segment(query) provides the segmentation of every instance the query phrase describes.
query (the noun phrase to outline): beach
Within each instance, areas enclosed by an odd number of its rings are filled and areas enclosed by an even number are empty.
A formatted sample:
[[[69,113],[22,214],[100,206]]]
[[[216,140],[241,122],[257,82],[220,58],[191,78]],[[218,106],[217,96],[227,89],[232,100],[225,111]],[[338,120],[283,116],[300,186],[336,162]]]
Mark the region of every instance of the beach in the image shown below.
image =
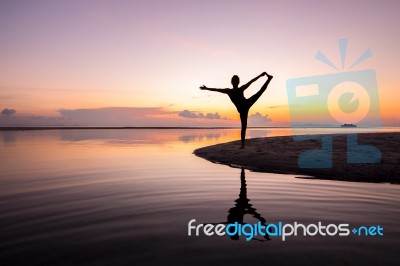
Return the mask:
[[[306,151],[321,149],[321,136],[329,136],[327,135],[305,136],[298,136],[295,138],[290,136],[247,139],[245,148],[240,150],[240,141],[234,141],[201,148],[194,151],[194,154],[210,161],[235,167],[243,167],[254,171],[287,174],[303,175],[316,178],[349,181],[400,183],[400,155],[397,150],[400,145],[400,133],[397,132],[393,133],[387,132],[385,133],[367,133],[344,135],[332,135],[332,167],[317,169],[319,168],[300,168],[298,162],[299,155]],[[381,152],[381,160],[373,163],[347,163],[348,153],[346,136],[356,137],[359,145],[370,145],[375,147]],[[363,152],[362,148],[358,153],[358,155]],[[354,157],[354,152],[349,155]]]

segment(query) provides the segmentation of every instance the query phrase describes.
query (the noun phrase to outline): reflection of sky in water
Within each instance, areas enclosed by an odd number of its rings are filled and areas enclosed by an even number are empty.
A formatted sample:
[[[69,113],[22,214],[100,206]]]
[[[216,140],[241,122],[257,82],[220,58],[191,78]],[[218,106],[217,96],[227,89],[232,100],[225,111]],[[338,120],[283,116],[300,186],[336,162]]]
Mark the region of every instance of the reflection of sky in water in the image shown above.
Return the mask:
[[[205,138],[208,140],[217,140],[220,138],[221,134],[217,133],[216,134],[210,133],[209,134],[203,135],[200,134],[196,135],[184,135],[179,137],[179,140],[186,143],[190,142],[199,141],[197,142],[202,142],[203,138]]]
[[[57,141],[101,141],[106,143],[123,144],[132,144],[155,143],[163,144],[170,143],[176,144],[180,142],[185,144],[192,143],[201,143],[205,145],[212,144],[221,143],[240,139],[240,129],[122,129],[118,130],[108,129],[102,130],[55,130],[13,131],[0,131],[0,138],[3,144],[11,144],[15,142],[36,140]],[[298,135],[306,134],[341,133],[373,132],[400,131],[400,128],[367,129],[359,128],[350,129],[342,128],[261,128],[249,128],[247,132],[247,138],[271,137],[276,136],[283,136],[295,134]]]
[[[268,137],[267,136],[268,134],[268,130],[257,129],[259,130],[250,129],[248,133],[248,135],[252,138]]]
[[[9,131],[5,131],[0,133],[2,135],[3,143],[6,144],[11,144],[15,142],[16,140],[16,136],[15,132]]]
[[[156,129],[139,129],[135,130],[94,130],[90,131],[86,130],[63,131],[59,131],[61,140],[70,141],[95,140],[101,140],[106,141],[111,140],[115,143],[119,143],[115,140],[120,140],[126,143],[131,142],[131,143],[150,142],[154,143],[155,142],[161,143],[181,141],[185,143],[194,142],[211,141],[218,140],[222,135],[229,138],[236,130],[226,130],[221,133],[217,130],[209,129],[164,129],[160,130]]]
[[[395,248],[399,246],[400,187],[392,185],[300,179],[293,176],[250,172],[246,170],[246,189],[239,169],[211,163],[191,154],[195,148],[239,139],[239,129],[159,130],[64,130],[1,132],[0,171],[0,228],[2,256],[12,257],[16,265],[28,264],[97,265],[178,264],[208,264],[211,256],[216,264],[254,264],[268,256],[268,263],[291,264],[308,259],[320,265],[329,257],[332,264],[343,262],[360,265],[395,264],[398,258]],[[249,207],[248,202],[268,223],[278,221],[312,223],[319,222],[382,225],[388,233],[383,238],[327,238],[322,237],[308,238],[302,237],[292,238],[283,243],[276,238],[263,243],[255,241],[245,242],[243,238],[233,242],[229,237],[187,237],[187,224],[192,218],[200,222],[223,222],[235,215],[246,222],[257,222],[252,212],[247,213],[240,210]],[[291,134],[291,129],[251,129],[249,136],[271,136]],[[327,132],[326,128],[302,131],[313,133]],[[239,195],[244,204],[237,201]]]

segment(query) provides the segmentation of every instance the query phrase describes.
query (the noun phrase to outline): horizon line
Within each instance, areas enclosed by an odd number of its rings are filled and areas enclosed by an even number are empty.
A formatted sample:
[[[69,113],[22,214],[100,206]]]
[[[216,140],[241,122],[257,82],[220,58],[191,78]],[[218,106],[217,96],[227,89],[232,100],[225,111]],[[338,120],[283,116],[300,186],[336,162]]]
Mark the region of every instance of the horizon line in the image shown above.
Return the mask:
[[[240,129],[240,127],[190,127],[168,126],[156,126],[136,127],[126,126],[128,127],[123,127],[109,126],[111,127],[103,126],[16,126],[12,127],[0,127],[0,131],[6,131],[29,130],[86,130],[95,130],[118,129]],[[255,127],[248,127],[248,129],[279,128],[295,128],[293,129],[302,128],[342,128],[339,126],[297,126],[293,127],[289,126],[269,126],[259,127],[253,126]],[[376,128],[374,127],[357,127],[354,129],[367,128]]]
[[[12,127],[0,127],[0,131],[15,130],[55,130],[60,129],[65,130],[88,129],[240,129],[240,127],[192,127],[170,126],[142,126],[138,127],[128,126],[125,127],[111,126],[59,126],[16,126]],[[280,127],[247,127],[250,128],[291,128],[286,126],[282,126]]]

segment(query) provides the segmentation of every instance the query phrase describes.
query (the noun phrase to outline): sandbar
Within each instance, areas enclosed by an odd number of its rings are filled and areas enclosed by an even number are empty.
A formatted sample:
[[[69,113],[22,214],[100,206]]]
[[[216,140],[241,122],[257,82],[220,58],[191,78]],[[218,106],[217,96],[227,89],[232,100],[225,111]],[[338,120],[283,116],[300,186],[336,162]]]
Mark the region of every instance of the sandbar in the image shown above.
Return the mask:
[[[359,156],[361,155],[347,151],[349,137],[354,138],[354,134],[348,135],[332,135],[332,166],[327,168],[299,167],[299,155],[303,154],[307,151],[321,149],[321,136],[328,136],[326,135],[313,135],[305,137],[296,137],[290,136],[255,138],[246,140],[246,147],[240,150],[240,141],[234,141],[210,146],[197,149],[194,152],[195,155],[215,163],[223,164],[235,167],[242,167],[253,171],[274,173],[299,175],[305,178],[315,178],[348,181],[365,182],[369,182],[400,183],[400,132],[391,133],[387,132],[385,133],[360,133],[356,135],[358,145],[369,145],[378,149],[381,153],[380,160],[372,163],[349,163],[347,156]],[[367,152],[361,156],[369,156]],[[360,149],[359,153],[363,153],[363,149]]]

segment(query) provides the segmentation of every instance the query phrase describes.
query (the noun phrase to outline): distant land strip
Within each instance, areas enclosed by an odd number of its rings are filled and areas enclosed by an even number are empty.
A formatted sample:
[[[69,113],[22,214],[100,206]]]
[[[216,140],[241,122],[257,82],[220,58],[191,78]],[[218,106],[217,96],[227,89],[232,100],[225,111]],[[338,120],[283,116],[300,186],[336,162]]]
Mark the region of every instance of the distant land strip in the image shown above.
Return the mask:
[[[0,127],[0,131],[6,131],[29,130],[84,130],[88,129],[92,130],[99,129],[97,130],[110,129],[240,129],[240,127],[185,127],[90,127],[70,126],[66,127],[60,126],[61,127],[49,126],[45,126],[41,127]],[[257,129],[278,128],[292,128],[288,126],[274,127],[276,126],[272,127],[248,127],[248,128],[253,129]]]

